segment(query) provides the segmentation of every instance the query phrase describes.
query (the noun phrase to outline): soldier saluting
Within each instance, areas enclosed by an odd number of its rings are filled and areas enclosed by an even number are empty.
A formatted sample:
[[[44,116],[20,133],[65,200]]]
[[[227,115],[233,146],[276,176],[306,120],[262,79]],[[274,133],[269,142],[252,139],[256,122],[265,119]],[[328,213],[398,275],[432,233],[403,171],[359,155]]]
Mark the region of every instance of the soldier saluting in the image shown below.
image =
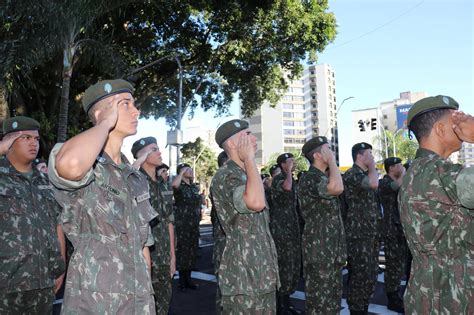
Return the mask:
[[[415,103],[409,111],[407,121],[408,128],[412,131],[419,143],[419,147],[415,158],[403,179],[398,198],[401,212],[401,219],[407,241],[413,256],[411,276],[405,297],[405,309],[408,314],[474,314],[473,265],[474,241],[473,211],[474,207],[474,168],[452,163],[446,159],[461,148],[462,142],[474,143],[474,118],[458,111],[459,104],[449,96],[440,95],[422,99]]]
[[[134,90],[131,84],[123,80],[109,80],[98,82],[86,90],[82,100],[84,109],[94,126],[62,144],[56,144],[51,153],[49,161],[49,177],[56,189],[56,198],[63,207],[62,219],[63,229],[76,250],[70,261],[62,310],[63,314],[155,314],[153,291],[150,277],[151,261],[148,247],[154,244],[149,222],[158,215],[150,205],[147,181],[142,174],[131,166],[120,150],[125,137],[135,134],[137,130],[139,111],[136,107],[132,94]]]

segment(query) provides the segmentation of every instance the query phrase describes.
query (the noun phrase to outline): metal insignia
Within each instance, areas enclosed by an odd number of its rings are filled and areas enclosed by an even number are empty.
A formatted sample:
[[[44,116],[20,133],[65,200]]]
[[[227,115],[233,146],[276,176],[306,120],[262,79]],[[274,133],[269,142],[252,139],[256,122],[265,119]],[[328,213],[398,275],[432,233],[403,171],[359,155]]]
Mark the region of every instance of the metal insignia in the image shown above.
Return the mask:
[[[104,90],[107,94],[111,92],[112,90],[112,85],[110,83],[106,83],[104,86]]]
[[[140,142],[141,145],[144,145],[145,143],[144,139],[143,141],[142,139]]]
[[[12,124],[12,128],[15,129],[18,127],[18,122],[14,121]]]
[[[239,122],[234,122],[234,126],[238,128],[242,127],[241,126]]]
[[[288,158],[288,154],[283,155],[286,157],[284,158]]]
[[[318,138],[319,142],[323,142],[324,141],[323,138],[320,137]]]
[[[361,146],[361,148],[365,148],[365,144],[362,143]]]
[[[442,99],[445,104],[448,105],[449,105],[449,99],[448,98],[444,96]]]

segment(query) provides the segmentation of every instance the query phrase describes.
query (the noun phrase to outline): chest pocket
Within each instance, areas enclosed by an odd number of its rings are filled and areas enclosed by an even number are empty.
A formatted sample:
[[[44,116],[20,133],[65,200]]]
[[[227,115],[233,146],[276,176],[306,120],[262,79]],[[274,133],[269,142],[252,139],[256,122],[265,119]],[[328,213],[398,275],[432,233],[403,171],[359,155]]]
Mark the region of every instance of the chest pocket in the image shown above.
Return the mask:
[[[91,208],[93,212],[88,215],[97,217],[99,229],[103,222],[111,226],[116,230],[114,234],[119,233],[123,234],[127,233],[125,213],[125,208],[127,207],[126,202],[120,195],[121,195],[120,191],[107,183],[102,182],[98,182],[97,193],[97,199],[91,200]],[[103,226],[105,235],[109,234],[105,226]]]
[[[2,232],[13,232],[18,231],[18,228],[22,225],[21,221],[26,219],[27,208],[27,204],[22,193],[18,190],[13,188],[2,188],[0,191],[0,220],[2,228]]]

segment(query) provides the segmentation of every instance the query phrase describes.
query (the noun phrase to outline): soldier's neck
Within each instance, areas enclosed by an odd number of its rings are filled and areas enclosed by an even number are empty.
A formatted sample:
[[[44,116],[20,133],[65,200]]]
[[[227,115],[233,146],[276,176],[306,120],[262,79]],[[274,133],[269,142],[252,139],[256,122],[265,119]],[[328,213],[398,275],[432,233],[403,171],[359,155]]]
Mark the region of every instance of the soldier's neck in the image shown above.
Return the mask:
[[[112,136],[112,134],[109,134],[109,136],[105,145],[104,150],[111,159],[118,165],[122,164],[121,153],[121,149],[123,142],[123,138],[116,136]]]
[[[149,164],[145,162],[145,163],[141,164],[143,165],[141,166],[146,173],[153,181],[157,181],[156,170],[156,166]]]
[[[18,172],[23,173],[30,172],[32,169],[32,161],[23,161],[20,159],[18,159],[13,156],[9,154],[6,155],[8,156],[6,156],[10,163]]]
[[[363,171],[367,171],[368,170],[367,166],[362,163],[363,162],[358,161],[357,160],[354,164],[361,168]]]

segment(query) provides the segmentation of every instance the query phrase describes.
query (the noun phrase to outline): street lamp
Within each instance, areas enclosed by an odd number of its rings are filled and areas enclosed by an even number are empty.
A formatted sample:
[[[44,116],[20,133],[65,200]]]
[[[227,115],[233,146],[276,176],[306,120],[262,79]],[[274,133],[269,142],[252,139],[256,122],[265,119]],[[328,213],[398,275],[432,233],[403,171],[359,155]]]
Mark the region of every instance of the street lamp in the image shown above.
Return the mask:
[[[351,96],[346,98],[341,102],[341,104],[337,110],[335,114],[336,127],[337,127],[337,124],[338,114],[342,107],[345,102],[346,101],[355,97]],[[327,136],[327,134],[329,130],[332,127],[330,126],[329,126],[326,131],[324,135],[325,136]]]

